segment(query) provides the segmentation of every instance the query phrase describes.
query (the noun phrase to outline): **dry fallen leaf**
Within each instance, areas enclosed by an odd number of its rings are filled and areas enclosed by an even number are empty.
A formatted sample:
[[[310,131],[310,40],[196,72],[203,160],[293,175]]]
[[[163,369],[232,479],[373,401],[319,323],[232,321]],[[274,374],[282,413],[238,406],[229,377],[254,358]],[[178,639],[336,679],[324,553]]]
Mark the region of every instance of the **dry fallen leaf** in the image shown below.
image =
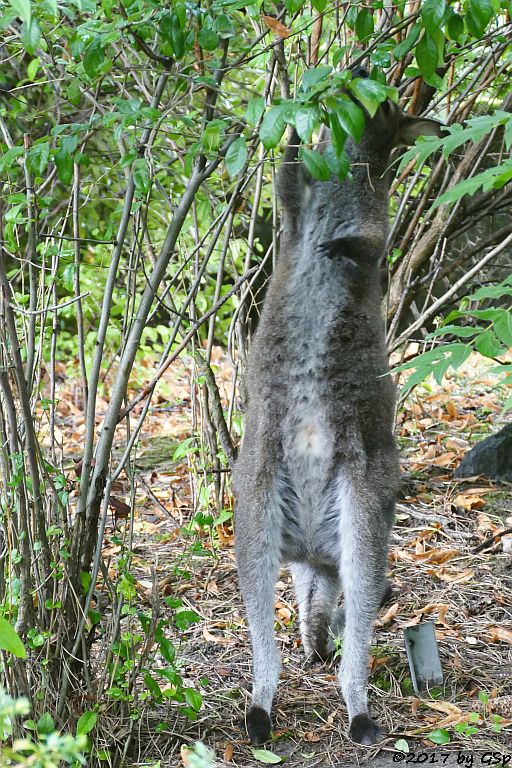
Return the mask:
[[[450,452],[439,455],[430,461],[434,466],[445,467],[451,466],[454,460],[458,458],[458,454],[454,452]]]
[[[378,627],[383,627],[392,622],[395,618],[398,612],[399,605],[398,601],[392,605],[390,607],[382,617],[376,620],[375,625]]]
[[[205,625],[202,632],[204,639],[207,641],[213,642],[218,644],[231,645],[235,644],[234,638],[223,636],[225,635],[215,635],[209,632]]]
[[[477,527],[478,531],[483,532],[490,532],[494,533],[499,530],[498,526],[494,523],[488,515],[480,512],[477,516]]]
[[[429,569],[427,572],[428,574],[446,582],[460,584],[467,583],[472,580],[475,570],[467,569],[463,571],[451,571],[446,568]]]
[[[512,630],[504,627],[498,626],[493,626],[489,628],[488,627],[487,632],[490,637],[491,642],[495,642],[500,641],[512,644]]]
[[[219,541],[221,548],[226,548],[234,546],[234,534],[231,528],[227,528],[222,525],[216,527],[217,532]]]
[[[267,15],[263,15],[262,17],[266,25],[278,36],[283,39],[285,39],[290,36],[291,32],[286,26],[279,21],[273,17]]]
[[[454,725],[463,720],[465,716],[460,708],[455,705],[445,701],[431,701],[425,700],[423,703],[427,705],[431,709],[448,715],[440,721],[436,722],[436,727],[444,727],[450,725]]]
[[[450,419],[451,420],[456,419],[458,416],[458,411],[456,406],[454,402],[450,400],[450,401],[447,402],[445,406],[446,410],[446,414]]]
[[[468,441],[459,438],[451,437],[446,439],[444,445],[446,449],[457,451],[461,451],[465,450],[468,446]]]
[[[442,624],[447,625],[446,618],[447,613],[450,607],[449,604],[443,603],[430,603],[420,608],[413,611],[416,616],[429,615],[433,613],[438,613],[438,622]]]
[[[455,549],[442,549],[431,549],[421,554],[417,555],[415,559],[420,561],[429,563],[442,564],[460,555],[459,551]]]
[[[480,509],[485,506],[486,502],[481,496],[474,494],[472,495],[459,493],[454,499],[453,502],[455,506],[460,507],[469,511],[473,509]]]
[[[312,731],[309,731],[304,734],[304,739],[308,742],[313,743],[318,742],[322,739],[321,738],[318,734]]]
[[[224,753],[223,758],[225,762],[230,762],[233,756],[233,745],[230,743],[228,743],[225,749]]]
[[[455,705],[450,702],[439,700],[425,700],[423,703],[431,709],[442,713],[447,715],[454,716],[454,715],[459,716],[461,715],[462,711],[459,707]]]

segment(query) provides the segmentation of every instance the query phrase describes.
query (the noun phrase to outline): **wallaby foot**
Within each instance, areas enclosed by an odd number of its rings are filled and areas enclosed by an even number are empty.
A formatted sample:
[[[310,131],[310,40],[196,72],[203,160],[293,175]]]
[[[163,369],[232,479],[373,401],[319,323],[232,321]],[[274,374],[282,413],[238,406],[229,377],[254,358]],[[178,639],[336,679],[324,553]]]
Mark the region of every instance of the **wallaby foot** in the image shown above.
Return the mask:
[[[262,708],[258,706],[252,706],[249,710],[246,717],[246,728],[252,745],[256,746],[264,744],[270,738],[271,730],[271,722],[269,714]]]
[[[367,746],[371,746],[384,738],[384,733],[376,722],[367,714],[358,714],[351,720],[349,728],[349,737],[353,742]]]

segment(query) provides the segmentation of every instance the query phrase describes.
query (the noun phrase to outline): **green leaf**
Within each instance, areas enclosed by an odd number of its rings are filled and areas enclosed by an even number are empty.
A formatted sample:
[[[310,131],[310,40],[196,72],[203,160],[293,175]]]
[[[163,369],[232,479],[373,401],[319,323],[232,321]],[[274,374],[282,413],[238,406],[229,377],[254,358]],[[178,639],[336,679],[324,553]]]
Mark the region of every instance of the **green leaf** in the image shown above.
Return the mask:
[[[479,289],[471,295],[471,298],[479,301],[488,298],[500,298],[505,295],[512,296],[512,284],[506,284],[510,278],[508,278],[501,283],[493,286],[485,286]]]
[[[303,6],[306,0],[284,0],[284,4],[289,13],[294,14],[298,12]]]
[[[433,338],[446,335],[454,335],[463,338],[468,338],[476,335],[481,329],[478,327],[473,327],[449,325],[443,325],[431,334],[428,334],[428,338]]]
[[[388,88],[384,85],[374,80],[367,78],[355,78],[349,83],[349,87],[356,98],[368,112],[372,118],[375,115],[381,103],[386,100],[389,94]]]
[[[226,153],[224,162],[227,171],[230,177],[236,176],[242,169],[247,159],[247,152],[246,141],[244,137],[240,136],[231,143]]]
[[[324,153],[324,157],[332,173],[336,175],[341,181],[346,177],[350,169],[350,164],[348,156],[344,149],[338,156],[336,153],[332,145],[330,143],[327,147]]]
[[[322,13],[325,9],[327,5],[327,0],[312,0],[312,5],[317,12]]]
[[[512,395],[506,399],[506,400],[503,406],[503,412],[505,412],[512,408]],[[490,728],[494,731],[500,733],[503,727],[496,723]]]
[[[70,184],[73,174],[73,161],[69,152],[62,148],[54,155],[54,160],[57,170],[57,174],[59,179],[63,184],[68,185]]]
[[[278,764],[282,762],[282,758],[272,752],[265,749],[256,749],[252,748],[251,751],[253,756],[256,760],[264,764]]]
[[[185,688],[184,690],[185,698],[187,703],[195,712],[199,711],[202,705],[203,700],[201,694],[193,688]]]
[[[343,127],[337,110],[335,111],[329,111],[328,116],[331,135],[331,144],[337,157],[340,157],[344,149],[347,137],[347,133]]]
[[[26,651],[20,638],[10,623],[2,617],[0,617],[0,649],[8,652],[19,658],[26,658]]]
[[[246,112],[246,118],[247,122],[251,125],[255,125],[258,123],[265,111],[265,101],[263,97],[255,97],[257,98],[250,99],[247,105]]]
[[[42,142],[33,145],[28,152],[28,162],[31,169],[36,175],[41,176],[45,171],[49,161],[50,155],[50,142]]]
[[[36,56],[27,66],[27,76],[33,83],[35,79],[40,65],[39,60]]]
[[[446,0],[424,0],[421,9],[421,16],[424,27],[429,33],[434,34],[439,30],[444,20],[446,8]]]
[[[295,126],[298,134],[302,141],[308,143],[311,141],[313,132],[316,129],[320,122],[321,116],[319,107],[315,104],[309,104],[305,105],[299,105],[295,114]]]
[[[508,348],[512,347],[512,312],[505,310],[501,310],[501,314],[496,318],[494,320],[493,328],[496,335]]]
[[[102,43],[101,38],[96,37],[91,43],[86,50],[84,55],[83,62],[84,71],[91,79],[95,78],[101,66],[105,59],[104,45]]]
[[[176,650],[174,646],[171,641],[166,638],[162,636],[159,640],[159,645],[160,651],[163,657],[169,664],[173,664],[176,656]]]
[[[451,40],[458,42],[464,33],[464,20],[462,16],[456,13],[450,8],[450,12],[448,18],[446,26],[447,32]]]
[[[235,34],[234,28],[230,18],[226,13],[222,13],[215,17],[213,27],[222,39],[227,39],[231,37]]]
[[[480,38],[484,33],[488,24],[495,14],[492,2],[492,0],[469,0],[465,16],[465,20],[468,31],[476,38]]]
[[[143,195],[147,195],[151,188],[151,178],[146,157],[140,157],[135,160],[132,167],[133,178],[136,189]]]
[[[443,729],[437,729],[428,734],[427,738],[431,740],[434,743],[438,745],[445,745],[450,743],[450,736],[447,730]]]
[[[31,4],[30,0],[9,0],[9,3],[16,13],[22,20],[25,24],[29,25],[31,21]]]
[[[33,19],[28,23],[21,24],[20,37],[23,47],[29,54],[33,54],[39,43],[41,35],[40,27],[35,19]]]
[[[337,49],[334,53],[332,60],[333,66],[337,67],[339,63],[343,60],[347,52],[351,50],[351,45],[343,45]]]
[[[219,44],[219,37],[217,33],[212,29],[207,27],[202,27],[199,32],[198,37],[198,41],[201,46],[204,50],[211,51],[215,50]]]
[[[143,676],[148,689],[153,696],[158,699],[162,697],[162,692],[159,685],[155,679],[148,673],[150,672],[145,672]]]
[[[499,341],[491,329],[488,329],[477,336],[474,343],[476,348],[483,356],[493,358],[498,354],[501,346]]]
[[[39,735],[47,735],[53,733],[55,729],[55,725],[54,721],[52,717],[49,713],[44,713],[39,719],[37,723],[37,731]]]
[[[179,59],[183,57],[186,51],[185,38],[184,32],[182,28],[179,13],[168,13],[161,18],[159,24],[159,29],[160,33],[164,39],[170,46],[175,57]]]
[[[399,751],[405,753],[409,753],[410,749],[409,748],[408,742],[404,739],[398,739],[394,744],[394,748]]]
[[[456,342],[449,345],[450,363],[452,368],[456,369],[464,363],[471,353],[471,346]]]
[[[337,117],[344,131],[349,134],[358,142],[361,140],[364,130],[365,124],[365,118],[364,111],[347,96],[343,95],[337,101]]]
[[[92,711],[85,711],[81,716],[78,721],[76,731],[76,736],[85,735],[91,732],[95,726],[97,721],[97,714]]]
[[[423,76],[428,83],[435,74],[440,60],[440,50],[437,37],[433,36],[429,31],[425,30],[424,34],[416,46],[415,51],[416,60]]]
[[[472,195],[483,185],[482,176],[488,172],[483,172],[483,174],[478,174],[473,177],[460,182],[435,199],[432,206],[433,210],[441,205],[453,203],[459,200],[466,195]]]
[[[268,149],[274,148],[278,145],[286,126],[284,118],[283,109],[280,105],[271,108],[267,111],[263,119],[259,132],[260,138],[265,148]]]
[[[306,70],[302,78],[301,85],[301,89],[305,91],[309,90],[314,85],[326,79],[332,71],[332,67],[329,65],[323,65]]]
[[[177,461],[182,458],[196,453],[198,449],[196,443],[196,437],[193,436],[186,438],[179,443],[174,451],[172,459],[173,462]]]
[[[306,168],[313,178],[326,181],[331,177],[331,171],[324,157],[319,152],[301,147],[300,156]]]
[[[407,37],[400,43],[393,48],[393,56],[398,60],[402,58],[411,51],[419,37],[421,31],[421,27],[419,24],[415,24],[411,29]]]
[[[355,29],[358,39],[361,41],[365,40],[373,34],[374,30],[374,19],[372,11],[368,8],[364,6],[359,12],[356,20]]]

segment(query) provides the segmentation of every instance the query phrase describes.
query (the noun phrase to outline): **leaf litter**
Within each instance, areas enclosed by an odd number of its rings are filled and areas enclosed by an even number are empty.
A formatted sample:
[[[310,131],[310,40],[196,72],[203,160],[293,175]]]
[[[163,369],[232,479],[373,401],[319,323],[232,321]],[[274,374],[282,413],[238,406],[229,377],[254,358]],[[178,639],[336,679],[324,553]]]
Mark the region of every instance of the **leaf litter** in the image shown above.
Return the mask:
[[[373,714],[389,735],[375,748],[359,748],[348,740],[346,710],[338,689],[336,674],[338,659],[328,664],[307,664],[302,653],[295,602],[289,574],[283,570],[276,589],[276,638],[284,665],[273,713],[273,741],[264,747],[291,768],[365,764],[406,737],[412,750],[433,746],[426,736],[438,729],[448,729],[450,741],[442,750],[477,749],[490,743],[505,753],[512,738],[512,558],[497,547],[474,553],[475,547],[504,528],[512,513],[510,488],[479,478],[455,482],[453,472],[467,448],[504,423],[499,395],[473,355],[461,370],[446,377],[442,385],[415,389],[398,414],[397,435],[401,450],[403,478],[388,566],[394,594],[376,621],[370,660],[370,701]],[[249,637],[237,585],[231,519],[224,522],[214,531],[194,530],[206,555],[197,556],[182,533],[199,507],[186,457],[172,463],[173,449],[164,445],[149,463],[136,464],[136,494],[133,527],[133,569],[141,608],[166,595],[178,595],[203,618],[183,632],[179,653],[184,674],[192,686],[202,679],[203,706],[195,723],[187,720],[170,705],[141,705],[136,754],[132,754],[132,765],[160,762],[162,768],[187,764],[187,745],[200,739],[216,752],[217,765],[254,767],[262,764],[239,728],[251,699]],[[191,386],[188,368],[192,361],[185,358],[168,371],[164,385],[166,397],[156,399],[145,420],[138,451],[143,456],[162,435],[175,444],[191,436]],[[445,679],[443,688],[426,693],[422,699],[413,696],[402,636],[403,629],[424,619],[434,621]],[[83,413],[66,394],[65,387],[78,389],[68,377],[61,386],[57,425],[68,459],[79,459],[83,432]],[[125,477],[124,494],[116,489],[111,528],[105,539],[104,554],[113,577],[119,550],[111,534],[131,524],[126,509],[130,485]],[[229,389],[229,368],[221,352],[216,351],[217,378]],[[468,737],[452,728],[466,720],[478,712],[477,732]],[[178,563],[190,573],[188,579],[173,573]],[[99,419],[107,403],[99,398]],[[154,728],[163,722],[166,726],[158,735]],[[120,732],[130,723],[117,723]]]

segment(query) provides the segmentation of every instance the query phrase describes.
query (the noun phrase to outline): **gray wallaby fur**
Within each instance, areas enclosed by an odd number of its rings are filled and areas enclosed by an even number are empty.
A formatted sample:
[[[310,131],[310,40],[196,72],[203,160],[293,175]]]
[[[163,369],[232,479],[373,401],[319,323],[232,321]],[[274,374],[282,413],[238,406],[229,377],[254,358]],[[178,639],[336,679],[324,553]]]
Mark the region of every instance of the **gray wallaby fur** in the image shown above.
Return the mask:
[[[249,356],[245,386],[248,397],[245,434],[233,475],[236,498],[236,554],[240,586],[247,613],[253,652],[253,701],[245,721],[252,744],[261,744],[270,737],[270,712],[281,668],[274,638],[275,586],[281,564],[291,565],[298,603],[302,644],[307,655],[327,658],[332,650],[332,636],[345,627],[339,680],[348,711],[350,739],[362,744],[374,744],[383,733],[367,711],[368,654],[375,617],[389,586],[386,579],[388,540],[394,517],[394,502],[399,476],[398,456],[393,437],[395,390],[388,371],[378,267],[384,252],[388,227],[389,155],[395,146],[413,143],[419,134],[440,134],[439,122],[404,115],[395,104],[386,101],[372,119],[368,118],[361,143],[347,142],[353,180],[313,181],[298,158],[297,135],[292,133],[277,185],[284,216],[281,249]],[[336,608],[341,591],[344,595],[344,610]]]

